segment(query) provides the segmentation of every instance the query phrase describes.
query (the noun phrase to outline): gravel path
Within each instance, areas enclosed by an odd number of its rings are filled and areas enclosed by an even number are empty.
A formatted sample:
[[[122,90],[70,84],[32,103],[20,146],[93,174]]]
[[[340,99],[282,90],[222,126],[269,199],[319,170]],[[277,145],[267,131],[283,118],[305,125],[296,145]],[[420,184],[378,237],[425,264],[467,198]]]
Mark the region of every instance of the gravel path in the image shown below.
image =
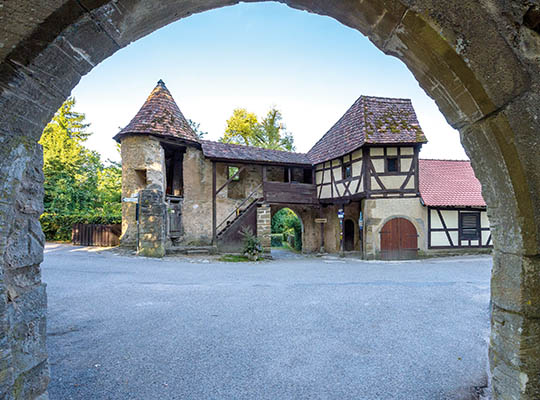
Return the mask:
[[[52,377],[49,392],[51,400],[62,399],[273,399],[405,400],[470,399],[471,388],[485,385],[487,338],[489,331],[489,284],[491,261],[490,257],[462,257],[406,262],[364,262],[333,257],[319,258],[296,257],[259,263],[222,263],[211,260],[180,258],[160,260],[140,258],[65,245],[48,244],[42,273],[49,295],[48,343]]]

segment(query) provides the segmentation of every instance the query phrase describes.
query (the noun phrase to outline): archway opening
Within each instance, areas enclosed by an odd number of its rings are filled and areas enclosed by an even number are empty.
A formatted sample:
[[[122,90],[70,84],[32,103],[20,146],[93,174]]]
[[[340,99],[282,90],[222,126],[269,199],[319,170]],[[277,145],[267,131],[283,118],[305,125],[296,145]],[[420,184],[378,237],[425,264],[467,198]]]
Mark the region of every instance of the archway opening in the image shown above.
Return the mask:
[[[273,253],[275,249],[278,252],[283,251],[298,252],[302,252],[303,228],[302,219],[290,208],[284,207],[274,212],[271,221],[271,242]]]
[[[540,74],[537,59],[537,34],[529,16],[536,13],[536,7],[524,3],[509,10],[501,2],[489,8],[479,2],[466,7],[444,4],[438,13],[431,2],[416,2],[410,8],[399,1],[367,1],[354,3],[318,2],[309,5],[310,11],[333,16],[340,21],[365,33],[384,51],[403,59],[428,93],[435,98],[449,121],[460,129],[477,173],[483,184],[491,215],[497,226],[494,236],[496,253],[493,284],[494,326],[492,362],[499,397],[534,398],[540,384],[534,378],[539,355],[523,351],[523,343],[530,341],[529,332],[537,330],[536,285],[535,275],[539,267],[539,209],[538,152],[530,152],[536,142],[539,123],[537,103]],[[2,166],[2,204],[1,223],[8,245],[2,246],[2,258],[9,301],[8,306],[31,304],[34,298],[23,294],[32,293],[39,299],[40,312],[34,315],[34,321],[44,321],[44,290],[38,276],[43,244],[36,223],[41,207],[31,201],[41,196],[40,151],[35,144],[43,127],[82,75],[123,46],[168,23],[196,12],[232,3],[225,0],[203,3],[171,2],[150,7],[145,1],[121,2],[96,1],[83,7],[69,2],[57,9],[31,7],[27,12],[28,24],[21,24],[18,18],[5,18],[18,26],[17,33],[9,34],[8,45],[2,45],[2,95],[0,109],[5,117],[1,124],[3,149]],[[25,369],[13,371],[14,382],[32,367],[46,369],[46,353]],[[22,269],[35,271],[30,279],[18,279]],[[290,1],[286,4],[306,9],[304,2]],[[10,7],[4,7],[6,13],[14,12]],[[35,376],[40,377],[40,371],[33,369]],[[21,346],[11,346],[15,353]],[[20,204],[31,204],[21,210]]]

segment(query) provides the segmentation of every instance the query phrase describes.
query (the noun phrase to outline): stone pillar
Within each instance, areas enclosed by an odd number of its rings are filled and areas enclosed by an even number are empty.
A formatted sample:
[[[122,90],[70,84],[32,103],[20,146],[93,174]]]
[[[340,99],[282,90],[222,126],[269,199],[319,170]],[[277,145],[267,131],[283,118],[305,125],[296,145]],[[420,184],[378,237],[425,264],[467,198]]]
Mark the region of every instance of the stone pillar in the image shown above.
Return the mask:
[[[138,254],[149,257],[163,257],[165,254],[166,230],[166,205],[163,199],[163,191],[156,189],[146,189],[139,192],[140,199],[139,224],[139,249]]]
[[[269,253],[271,250],[271,209],[269,204],[263,204],[257,207],[257,236],[261,242],[263,249],[264,253]]]
[[[0,341],[0,399],[24,399],[45,398],[49,375],[46,345],[46,310],[47,304],[45,286],[41,281],[40,263],[43,259],[43,248],[45,240],[39,221],[39,217],[43,210],[42,148],[23,137],[12,137],[10,145],[5,144],[0,152],[3,156],[0,161]]]
[[[492,327],[489,356],[491,365],[494,399],[540,399],[540,384],[538,375],[540,370],[540,262],[540,258],[506,254],[495,251],[491,285],[492,301]]]

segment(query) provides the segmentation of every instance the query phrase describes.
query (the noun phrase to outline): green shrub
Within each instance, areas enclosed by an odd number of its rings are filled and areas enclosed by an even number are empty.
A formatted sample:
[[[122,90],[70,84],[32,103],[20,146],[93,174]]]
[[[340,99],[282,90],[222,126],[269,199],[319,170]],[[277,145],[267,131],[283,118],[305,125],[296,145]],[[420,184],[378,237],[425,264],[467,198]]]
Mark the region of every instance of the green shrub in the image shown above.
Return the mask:
[[[243,254],[253,261],[256,261],[260,259],[263,251],[261,243],[258,237],[253,234],[252,230],[248,227],[243,227],[240,233],[244,239],[244,243]]]
[[[271,234],[271,246],[274,247],[282,247],[283,245],[283,234],[279,233],[275,234]]]

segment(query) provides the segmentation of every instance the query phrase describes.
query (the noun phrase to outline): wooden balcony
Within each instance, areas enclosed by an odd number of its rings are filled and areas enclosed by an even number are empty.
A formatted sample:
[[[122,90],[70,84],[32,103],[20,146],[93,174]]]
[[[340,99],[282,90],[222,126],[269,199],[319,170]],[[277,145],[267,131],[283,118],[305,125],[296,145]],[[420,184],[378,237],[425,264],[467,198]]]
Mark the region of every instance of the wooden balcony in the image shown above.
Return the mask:
[[[317,197],[316,186],[317,185],[291,182],[293,183],[287,183],[268,181],[263,182],[264,200],[269,203],[290,204],[318,204]]]

